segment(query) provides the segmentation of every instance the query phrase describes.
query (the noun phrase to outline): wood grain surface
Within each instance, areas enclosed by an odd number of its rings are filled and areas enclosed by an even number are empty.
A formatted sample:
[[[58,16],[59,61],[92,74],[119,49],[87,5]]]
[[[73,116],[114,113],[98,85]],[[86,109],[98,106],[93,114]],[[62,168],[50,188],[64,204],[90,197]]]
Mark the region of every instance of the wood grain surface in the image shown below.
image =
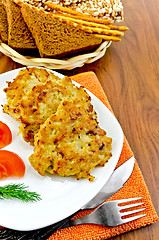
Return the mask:
[[[155,208],[159,215],[159,128],[159,30],[159,16],[158,12],[159,8],[159,0],[137,0],[125,1],[123,0],[125,21],[124,24],[129,27],[129,31],[126,32],[120,43],[113,43],[107,51],[104,57],[96,62],[70,71],[58,71],[64,74],[71,75],[86,71],[94,71],[97,75],[113,109],[115,115],[120,123],[142,171],[145,181],[147,185]],[[159,240],[159,222],[150,226],[130,232],[114,238],[114,240],[124,240],[128,239],[139,240]],[[0,53],[0,73],[5,72],[22,66],[12,61],[12,60]]]

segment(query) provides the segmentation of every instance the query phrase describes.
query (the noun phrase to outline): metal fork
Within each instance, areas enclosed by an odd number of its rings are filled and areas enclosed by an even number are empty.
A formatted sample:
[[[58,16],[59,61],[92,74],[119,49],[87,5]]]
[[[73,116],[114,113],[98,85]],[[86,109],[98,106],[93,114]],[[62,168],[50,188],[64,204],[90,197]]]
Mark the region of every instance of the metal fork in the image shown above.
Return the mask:
[[[122,216],[125,216],[129,214],[137,213],[141,211],[145,210],[145,208],[140,209],[126,212],[124,213],[120,213],[121,210],[124,210],[130,208],[136,207],[141,205],[144,203],[137,203],[131,204],[124,206],[118,206],[118,204],[122,203],[126,203],[126,204],[131,201],[134,201],[142,199],[142,197],[138,197],[140,198],[132,198],[119,200],[111,201],[104,203],[91,213],[85,217],[74,220],[70,220],[74,215],[74,214],[66,219],[63,220],[55,224],[53,224],[50,228],[50,226],[37,230],[26,232],[19,231],[8,229],[0,229],[0,239],[4,239],[13,240],[13,239],[20,240],[38,240],[38,239],[42,240],[46,239],[58,229],[68,227],[72,225],[75,225],[87,223],[91,223],[98,224],[106,226],[111,226],[111,227],[123,224],[145,216],[147,214],[137,215],[134,217],[130,217],[126,219],[121,219]]]
[[[70,220],[69,224],[73,226],[74,225],[85,224],[89,223],[93,224],[97,224],[107,226],[113,227],[116,226],[135,220],[142,217],[146,216],[146,214],[137,215],[122,219],[122,218],[131,214],[135,214],[137,213],[145,210],[145,208],[138,209],[126,211],[127,212],[121,212],[121,210],[125,210],[131,208],[137,207],[144,204],[142,202],[127,204],[129,202],[136,201],[142,199],[142,197],[136,197],[138,198],[133,198],[117,200],[106,202],[101,205],[95,210],[91,213],[84,217],[72,220]],[[123,203],[125,203],[128,205],[120,206],[118,205]]]

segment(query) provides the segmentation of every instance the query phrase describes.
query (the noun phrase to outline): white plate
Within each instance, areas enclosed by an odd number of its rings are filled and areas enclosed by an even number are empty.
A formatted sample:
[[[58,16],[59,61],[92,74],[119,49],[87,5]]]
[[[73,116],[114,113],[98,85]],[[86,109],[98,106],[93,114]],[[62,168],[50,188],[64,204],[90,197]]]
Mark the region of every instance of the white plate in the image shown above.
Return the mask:
[[[95,181],[90,182],[86,179],[77,180],[73,177],[47,176],[41,176],[33,169],[28,160],[28,158],[31,154],[34,148],[22,140],[21,135],[17,136],[19,129],[18,130],[19,123],[11,118],[8,114],[3,114],[1,104],[6,103],[6,96],[3,90],[7,85],[6,81],[12,81],[18,73],[20,69],[17,69],[0,75],[0,120],[7,124],[11,129],[13,136],[13,140],[11,144],[4,148],[5,149],[15,152],[22,158],[26,166],[26,170],[24,178],[17,179],[13,178],[2,180],[0,181],[0,185],[3,186],[10,183],[23,183],[27,186],[29,186],[29,191],[34,191],[40,194],[42,198],[41,201],[33,203],[31,202],[25,203],[19,200],[0,200],[0,225],[13,229],[20,230],[31,230],[41,228],[57,222],[69,216],[80,209],[85,204],[93,198],[97,194],[107,181],[115,168],[121,152],[123,144],[123,132],[118,122],[114,116],[99,99],[89,92],[92,99],[92,102],[97,113],[99,122],[101,127],[106,130],[108,136],[112,137],[112,156],[108,163],[106,163],[104,167],[97,167],[91,172],[95,177]],[[61,74],[54,72],[58,77],[64,77]]]

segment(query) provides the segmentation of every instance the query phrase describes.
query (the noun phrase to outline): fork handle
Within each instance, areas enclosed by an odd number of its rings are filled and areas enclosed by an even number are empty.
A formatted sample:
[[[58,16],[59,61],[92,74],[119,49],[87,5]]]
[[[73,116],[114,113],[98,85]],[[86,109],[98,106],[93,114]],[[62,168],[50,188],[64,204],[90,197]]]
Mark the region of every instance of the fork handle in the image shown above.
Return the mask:
[[[105,210],[104,212],[102,208],[98,207],[96,210],[89,214],[83,217],[76,219],[71,220],[70,218],[69,225],[72,226],[83,224],[96,224],[105,225],[106,227],[107,223],[106,213]]]

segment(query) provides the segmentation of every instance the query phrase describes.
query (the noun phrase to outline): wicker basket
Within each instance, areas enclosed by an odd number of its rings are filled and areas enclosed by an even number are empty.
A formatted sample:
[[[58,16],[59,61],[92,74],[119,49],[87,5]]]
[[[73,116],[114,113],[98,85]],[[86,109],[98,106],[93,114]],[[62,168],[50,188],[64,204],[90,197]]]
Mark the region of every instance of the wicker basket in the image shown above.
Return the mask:
[[[65,60],[46,58],[33,58],[28,56],[24,56],[20,54],[16,51],[4,43],[1,43],[0,46],[0,52],[9,57],[14,61],[23,65],[28,66],[38,66],[45,67],[51,69],[61,69],[70,70],[78,67],[82,67],[85,63],[86,64],[94,62],[102,57],[105,53],[107,49],[111,44],[111,42],[104,41],[94,52],[90,53],[84,54],[77,56]]]

